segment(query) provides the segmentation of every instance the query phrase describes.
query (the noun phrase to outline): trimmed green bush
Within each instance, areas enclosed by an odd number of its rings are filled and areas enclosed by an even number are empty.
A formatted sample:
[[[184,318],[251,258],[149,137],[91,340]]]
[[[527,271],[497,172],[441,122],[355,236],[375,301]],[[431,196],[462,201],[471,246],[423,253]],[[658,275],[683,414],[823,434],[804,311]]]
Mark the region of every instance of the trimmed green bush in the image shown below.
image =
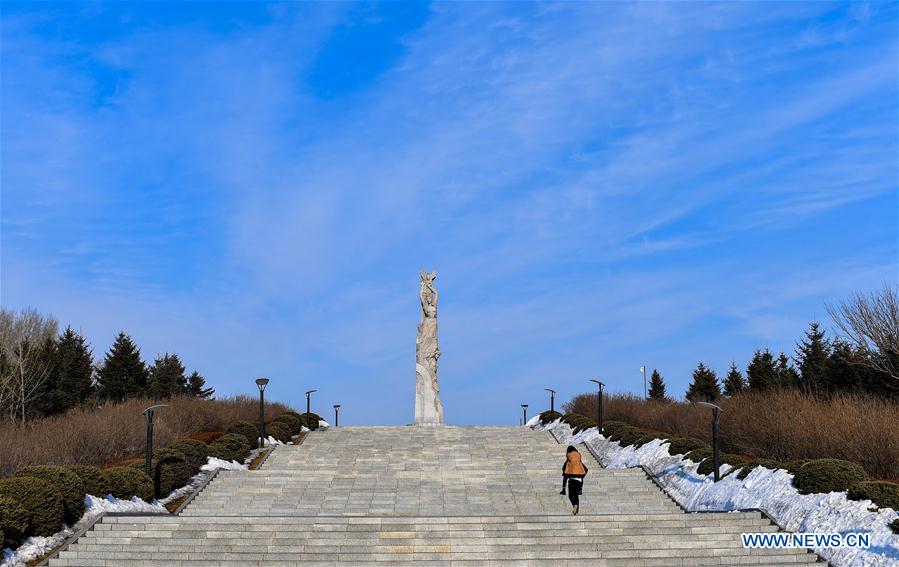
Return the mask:
[[[279,414],[279,417],[283,415],[289,415],[294,417],[298,420],[302,421],[302,414],[292,410],[288,410]]]
[[[794,475],[799,468],[805,464],[813,460],[814,459],[798,459],[800,460],[795,460],[784,463],[784,467],[789,472]]]
[[[251,450],[259,447],[259,430],[258,426],[252,423],[244,421],[233,423],[226,431],[226,434],[238,434],[243,436],[248,442]]]
[[[130,499],[134,496],[148,502],[153,499],[153,483],[143,470],[130,466],[108,468],[101,471],[101,481],[106,493],[120,499]]]
[[[0,507],[2,511],[5,546],[15,548],[25,539],[32,536],[49,536],[59,531],[64,523],[64,507],[62,498],[54,483],[44,478],[35,476],[14,476],[0,480]]]
[[[840,492],[847,491],[852,485],[867,480],[867,475],[861,466],[853,462],[837,459],[816,459],[808,462],[798,468],[794,476],[793,483],[802,494]]]
[[[870,500],[876,505],[881,508],[892,508],[894,511],[899,512],[899,484],[885,481],[864,481],[853,484],[848,490],[847,497],[852,500]]]
[[[209,454],[209,449],[206,443],[193,439],[184,439],[174,444],[170,448],[183,454],[195,475],[203,465],[207,463],[207,458]]]
[[[634,436],[634,432],[639,432],[640,430],[632,426],[626,425],[627,426],[618,427],[611,431],[607,430],[606,433],[607,433],[606,437],[612,441],[621,441],[623,436],[627,435]]]
[[[634,427],[620,427],[613,433],[608,435],[608,438],[613,441],[618,441],[622,447],[635,444],[640,438],[649,433],[647,431]]]
[[[720,453],[719,456],[719,464],[728,464],[734,467],[738,467],[746,463],[746,459],[743,456],[724,453]],[[714,470],[714,462],[712,456],[702,461],[697,469],[697,473],[705,475],[713,474]]]
[[[759,466],[774,470],[785,468],[784,464],[776,460],[764,459],[753,459],[743,464],[741,469],[737,474],[737,478],[741,480],[745,479],[754,469],[759,467]]]
[[[302,419],[290,413],[283,413],[273,418],[272,423],[279,422],[283,423],[287,425],[292,435],[298,434],[301,430],[302,423]]]
[[[65,523],[72,525],[81,518],[85,510],[85,497],[86,491],[83,483],[77,474],[61,466],[54,466],[42,465],[25,467],[17,472],[15,476],[25,476],[41,478],[53,484],[59,493],[64,507],[64,519]]]
[[[313,412],[311,413],[305,413],[301,415],[301,427],[304,426],[313,431],[319,428],[319,421],[323,420],[323,418]]]
[[[618,439],[617,439],[622,447],[634,445],[645,436],[649,433],[639,428],[632,428],[630,429],[624,429],[617,435]]]
[[[668,439],[664,433],[650,432],[644,432],[641,436],[637,438],[634,444],[636,447],[640,447],[647,443],[657,439]]]
[[[617,432],[626,427],[634,427],[622,421],[602,421],[602,427],[603,435],[607,440],[611,434],[612,435]]]
[[[242,464],[248,456],[251,450],[249,444],[244,436],[238,434],[230,433],[224,435],[209,445],[210,455],[214,457],[229,461],[235,461]]]
[[[159,496],[164,497],[176,489],[185,486],[194,473],[184,454],[171,448],[166,448],[154,451],[152,464],[154,477],[153,480],[155,486],[155,475],[159,474]]]
[[[685,455],[695,450],[705,448],[710,450],[710,446],[706,443],[700,440],[693,438],[673,437],[675,438],[669,438],[669,447],[668,452],[672,455]]]
[[[67,465],[64,467],[79,477],[82,483],[86,495],[91,495],[100,498],[104,497],[103,486],[101,480],[101,472],[99,468],[89,465],[76,464],[72,465]]]
[[[551,411],[547,410],[539,414],[539,420],[541,424],[545,425],[563,417],[559,412]]]
[[[591,418],[578,414],[573,413],[571,414],[567,414],[562,417],[562,421],[570,426],[574,434],[580,433],[582,431],[590,428],[597,427],[597,422]]]
[[[266,425],[266,435],[270,436],[283,443],[286,443],[290,441],[292,436],[290,427],[286,423],[278,421],[274,421]]]
[[[700,463],[704,460],[712,456],[712,449],[708,447],[700,447],[702,448],[695,449],[685,454],[684,458],[692,461],[695,463]]]

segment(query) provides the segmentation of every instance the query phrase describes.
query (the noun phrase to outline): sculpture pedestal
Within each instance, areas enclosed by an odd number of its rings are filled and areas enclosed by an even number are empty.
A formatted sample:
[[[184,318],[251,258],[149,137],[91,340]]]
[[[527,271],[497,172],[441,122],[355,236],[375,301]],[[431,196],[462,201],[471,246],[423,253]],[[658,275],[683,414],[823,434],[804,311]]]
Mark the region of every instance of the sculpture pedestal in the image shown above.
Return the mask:
[[[433,385],[434,381],[431,376],[429,370],[420,364],[416,364],[415,413],[415,420],[414,425],[419,426],[440,426],[444,425],[443,409],[439,399],[438,393]]]

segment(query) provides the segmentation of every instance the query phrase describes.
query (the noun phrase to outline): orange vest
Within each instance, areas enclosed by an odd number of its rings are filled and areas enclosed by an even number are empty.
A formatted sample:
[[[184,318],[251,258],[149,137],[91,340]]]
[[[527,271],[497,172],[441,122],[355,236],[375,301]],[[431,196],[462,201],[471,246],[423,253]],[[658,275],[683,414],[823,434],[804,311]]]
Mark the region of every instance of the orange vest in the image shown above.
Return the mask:
[[[564,474],[579,475],[585,475],[586,471],[581,461],[581,453],[574,451],[567,455],[567,461],[564,470]]]

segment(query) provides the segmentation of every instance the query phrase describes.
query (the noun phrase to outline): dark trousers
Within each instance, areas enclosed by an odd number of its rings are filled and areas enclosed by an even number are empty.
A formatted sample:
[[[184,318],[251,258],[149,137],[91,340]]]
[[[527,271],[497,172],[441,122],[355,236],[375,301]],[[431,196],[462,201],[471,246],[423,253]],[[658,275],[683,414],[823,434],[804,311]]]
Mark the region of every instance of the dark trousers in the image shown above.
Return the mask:
[[[579,496],[582,490],[582,479],[574,478],[568,478],[568,496],[572,506],[579,506]]]

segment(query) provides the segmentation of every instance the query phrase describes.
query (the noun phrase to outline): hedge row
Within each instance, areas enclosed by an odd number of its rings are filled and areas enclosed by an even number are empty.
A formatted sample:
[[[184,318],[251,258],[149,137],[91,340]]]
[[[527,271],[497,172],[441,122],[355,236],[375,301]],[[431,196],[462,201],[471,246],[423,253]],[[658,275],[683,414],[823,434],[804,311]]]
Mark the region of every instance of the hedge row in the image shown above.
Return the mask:
[[[728,464],[732,467],[725,475],[736,473],[738,478],[745,479],[751,471],[760,466],[772,469],[785,469],[793,475],[793,485],[803,494],[814,493],[847,492],[847,497],[854,500],[869,500],[877,506],[883,508],[891,508],[899,512],[899,484],[881,481],[869,481],[865,471],[859,464],[837,459],[804,459],[786,462],[767,459],[752,459],[741,455],[720,453],[719,464]],[[635,427],[621,421],[608,421],[603,424],[604,436],[612,441],[616,441],[622,446],[640,446],[654,439],[668,439],[670,455],[680,455],[699,464],[697,472],[706,475],[713,473],[714,465],[711,445],[697,439],[673,437]],[[597,425],[595,421],[583,415],[542,412],[539,420],[544,424],[560,419],[571,427],[575,433]]]
[[[240,422],[231,426],[226,434],[209,444],[193,439],[184,439],[168,447],[154,450],[152,468],[159,481],[158,493],[152,478],[145,473],[145,460],[141,459],[129,465],[102,470],[89,465],[37,466],[25,467],[11,477],[0,480],[0,549],[7,547],[16,548],[25,539],[32,536],[49,536],[59,531],[63,524],[73,525],[83,516],[85,509],[85,495],[103,495],[110,494],[119,499],[129,499],[135,496],[150,502],[156,493],[167,494],[187,484],[211,456],[231,461],[243,462],[250,455],[251,447],[258,445],[258,430],[255,424]],[[288,412],[277,417],[267,426],[267,433],[286,443],[305,423],[314,423],[317,428],[319,416]]]
[[[547,410],[539,414],[539,420],[541,424],[545,425],[549,423],[553,422],[564,417],[559,412],[551,411]]]

